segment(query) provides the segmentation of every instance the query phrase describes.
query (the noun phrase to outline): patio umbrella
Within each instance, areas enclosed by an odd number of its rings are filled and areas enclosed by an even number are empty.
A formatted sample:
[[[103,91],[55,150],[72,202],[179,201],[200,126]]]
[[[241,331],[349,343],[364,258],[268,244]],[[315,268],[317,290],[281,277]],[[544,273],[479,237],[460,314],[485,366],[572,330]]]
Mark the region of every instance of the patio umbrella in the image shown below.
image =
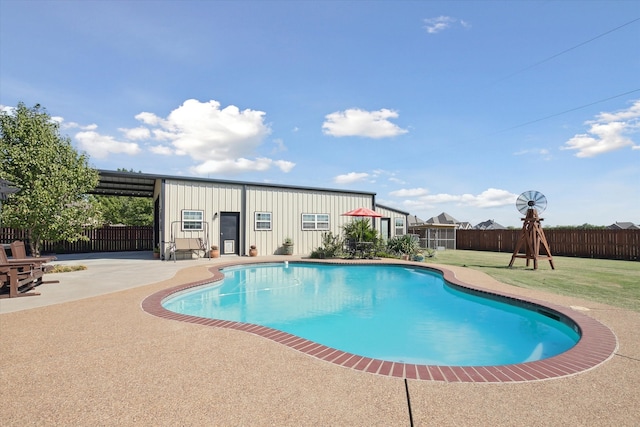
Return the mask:
[[[363,218],[365,217],[378,218],[382,217],[382,215],[378,213],[373,210],[367,208],[361,207],[342,214],[344,216],[360,217]],[[358,237],[358,241],[362,241],[362,237],[360,234]]]
[[[367,208],[361,207],[342,214],[344,216],[365,217],[379,218],[383,216],[382,215],[372,210]]]

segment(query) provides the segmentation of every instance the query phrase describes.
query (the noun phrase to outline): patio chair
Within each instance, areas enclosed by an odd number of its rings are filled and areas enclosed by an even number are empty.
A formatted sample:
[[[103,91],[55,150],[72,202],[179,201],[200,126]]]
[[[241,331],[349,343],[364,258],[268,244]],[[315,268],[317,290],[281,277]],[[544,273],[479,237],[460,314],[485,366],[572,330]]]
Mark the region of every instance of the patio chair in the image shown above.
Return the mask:
[[[42,257],[28,257],[26,253],[26,249],[25,245],[23,241],[15,241],[10,244],[13,259],[17,260],[19,259],[24,260],[28,260],[42,269],[44,273],[51,271],[54,267],[51,265],[43,265],[56,259],[56,256]]]
[[[38,269],[25,271],[21,271],[20,266],[14,264],[10,265],[0,263],[0,298],[9,298],[27,296],[36,296],[41,294],[34,292],[28,292],[42,283],[42,277],[44,273]]]
[[[345,240],[345,246],[344,251],[345,249],[346,254],[348,254],[349,258],[355,258],[357,253],[357,241],[354,239],[349,239]]]
[[[60,281],[44,281],[43,277],[49,266],[44,266],[43,264],[55,258],[49,257],[42,258],[30,257],[22,257],[15,256],[24,250],[24,244],[22,242],[16,245],[12,244],[12,258],[7,258],[4,246],[0,251],[0,298],[23,296],[38,295],[40,293],[28,292],[38,286],[45,283],[57,283]],[[22,243],[22,248],[19,247]]]
[[[0,250],[0,298],[39,295],[39,293],[29,292],[37,286],[43,283],[42,280],[44,274],[43,270],[36,265],[26,260],[7,259],[6,253],[3,246]]]

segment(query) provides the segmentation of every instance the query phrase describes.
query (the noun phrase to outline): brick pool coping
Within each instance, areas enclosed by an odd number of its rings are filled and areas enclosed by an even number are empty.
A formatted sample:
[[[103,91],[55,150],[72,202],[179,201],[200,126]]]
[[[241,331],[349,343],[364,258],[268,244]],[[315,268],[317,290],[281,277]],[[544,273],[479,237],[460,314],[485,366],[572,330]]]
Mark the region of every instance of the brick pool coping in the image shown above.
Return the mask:
[[[232,329],[250,333],[276,342],[311,356],[346,368],[384,376],[411,379],[450,382],[499,383],[537,381],[571,376],[593,369],[611,358],[618,347],[617,338],[610,329],[595,319],[564,306],[494,291],[490,291],[459,281],[450,270],[411,263],[401,264],[437,272],[443,275],[445,281],[461,290],[533,309],[539,309],[541,313],[562,319],[568,319],[576,324],[582,337],[576,345],[564,353],[545,359],[526,363],[494,366],[452,366],[412,364],[386,361],[357,355],[332,348],[273,328],[240,322],[205,318],[172,312],[162,306],[163,301],[174,294],[200,286],[209,285],[222,280],[224,276],[220,269],[241,264],[249,265],[245,262],[230,262],[208,268],[213,276],[204,280],[183,284],[156,292],[143,300],[141,306],[144,311],[157,317],[207,326]],[[292,260],[288,263],[310,263],[395,265],[399,264],[382,260],[359,262],[355,260]],[[252,261],[248,264],[277,263],[285,261]]]

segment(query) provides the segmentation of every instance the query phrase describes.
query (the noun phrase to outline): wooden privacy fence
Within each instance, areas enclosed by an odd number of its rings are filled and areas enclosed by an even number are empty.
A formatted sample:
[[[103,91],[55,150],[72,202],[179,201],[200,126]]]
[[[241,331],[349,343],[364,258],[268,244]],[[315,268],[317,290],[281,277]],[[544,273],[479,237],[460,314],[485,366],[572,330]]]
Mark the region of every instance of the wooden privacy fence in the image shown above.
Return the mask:
[[[551,249],[552,255],[557,256],[627,260],[640,261],[640,230],[588,229],[584,230],[572,229],[545,229],[544,233]],[[506,230],[456,230],[456,249],[502,252],[513,252],[520,236],[521,229],[510,229]]]
[[[86,241],[67,242],[65,241],[43,241],[41,245],[41,253],[53,253],[60,254],[77,253],[100,252],[135,251],[145,251],[153,249],[153,226],[109,226],[105,227],[85,230],[84,235],[90,240]],[[21,240],[28,244],[28,240],[25,232],[21,230],[16,230],[9,228],[0,228],[0,243],[7,244],[17,240]]]

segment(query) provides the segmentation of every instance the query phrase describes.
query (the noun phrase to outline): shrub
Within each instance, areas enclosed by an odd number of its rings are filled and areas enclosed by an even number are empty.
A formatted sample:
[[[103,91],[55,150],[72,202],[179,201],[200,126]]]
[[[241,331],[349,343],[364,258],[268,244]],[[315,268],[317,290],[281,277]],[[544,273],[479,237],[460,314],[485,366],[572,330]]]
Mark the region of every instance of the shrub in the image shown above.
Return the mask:
[[[311,258],[332,258],[336,257],[341,253],[343,245],[343,241],[339,236],[335,236],[332,232],[325,232],[322,236],[322,246],[318,248],[310,254]]]
[[[413,255],[419,252],[419,248],[418,241],[411,235],[407,234],[402,236],[397,236],[391,239],[387,243],[387,247],[390,251],[399,255]]]

